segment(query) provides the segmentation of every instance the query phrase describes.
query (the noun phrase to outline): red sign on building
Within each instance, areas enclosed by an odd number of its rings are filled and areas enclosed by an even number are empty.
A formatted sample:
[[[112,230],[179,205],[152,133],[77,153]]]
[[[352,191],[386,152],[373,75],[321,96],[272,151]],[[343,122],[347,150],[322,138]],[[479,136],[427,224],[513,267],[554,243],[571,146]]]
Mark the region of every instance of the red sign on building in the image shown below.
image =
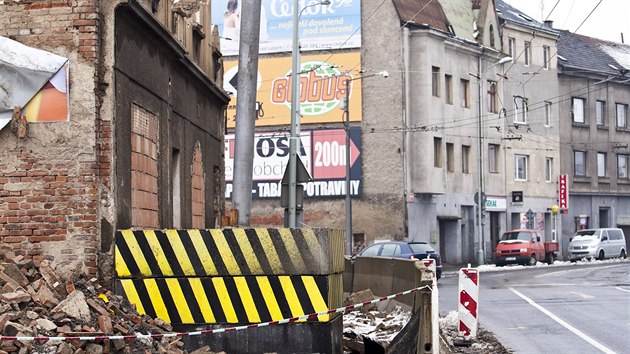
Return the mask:
[[[562,209],[568,209],[569,205],[568,186],[568,179],[567,175],[559,175],[558,188],[559,186],[559,207]]]

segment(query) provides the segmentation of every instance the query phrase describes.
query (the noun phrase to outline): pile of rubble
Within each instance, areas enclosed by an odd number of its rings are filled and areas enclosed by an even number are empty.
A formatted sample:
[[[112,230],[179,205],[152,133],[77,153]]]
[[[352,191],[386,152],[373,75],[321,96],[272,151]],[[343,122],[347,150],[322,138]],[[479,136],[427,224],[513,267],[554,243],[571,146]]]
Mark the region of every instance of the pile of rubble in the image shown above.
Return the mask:
[[[0,336],[11,337],[64,337],[125,336],[137,334],[156,334],[172,332],[172,327],[162,320],[139,315],[132,304],[102,287],[95,279],[87,279],[80,275],[72,275],[65,279],[60,278],[51,267],[51,260],[44,260],[37,264],[13,253],[10,248],[3,245],[0,249]],[[133,353],[186,353],[179,337],[164,338],[88,340],[84,341],[72,340],[40,341],[0,340],[0,354],[11,353]]]

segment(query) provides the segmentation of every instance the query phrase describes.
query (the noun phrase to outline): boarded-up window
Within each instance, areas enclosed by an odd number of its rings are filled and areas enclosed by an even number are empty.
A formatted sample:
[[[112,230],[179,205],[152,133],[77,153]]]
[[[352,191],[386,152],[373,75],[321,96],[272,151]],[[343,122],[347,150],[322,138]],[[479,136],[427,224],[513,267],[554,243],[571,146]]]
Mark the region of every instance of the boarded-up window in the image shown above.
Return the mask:
[[[200,145],[197,141],[193,154],[192,167],[191,165],[192,172],[191,177],[192,181],[192,227],[200,229],[205,228],[205,176],[203,166],[202,153]]]
[[[131,118],[131,210],[132,227],[159,228],[158,203],[158,139],[159,135],[158,116],[136,105],[132,105]]]

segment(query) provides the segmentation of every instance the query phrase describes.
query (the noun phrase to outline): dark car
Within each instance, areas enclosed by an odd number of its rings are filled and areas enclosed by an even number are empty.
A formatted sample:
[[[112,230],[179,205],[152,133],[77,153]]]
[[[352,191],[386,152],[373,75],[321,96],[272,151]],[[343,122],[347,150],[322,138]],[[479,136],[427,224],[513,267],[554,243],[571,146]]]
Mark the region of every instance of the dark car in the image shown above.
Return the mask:
[[[366,248],[354,255],[352,259],[359,257],[386,257],[410,259],[421,259],[429,257],[436,260],[436,273],[437,279],[441,279],[442,269],[441,256],[430,245],[425,242],[411,242],[389,241],[387,242],[377,243]]]

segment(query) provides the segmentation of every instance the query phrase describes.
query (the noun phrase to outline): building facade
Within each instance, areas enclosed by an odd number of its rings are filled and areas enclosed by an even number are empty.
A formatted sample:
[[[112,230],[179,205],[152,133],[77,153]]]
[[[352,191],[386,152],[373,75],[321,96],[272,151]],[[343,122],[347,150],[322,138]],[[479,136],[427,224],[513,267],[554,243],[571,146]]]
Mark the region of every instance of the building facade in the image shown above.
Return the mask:
[[[67,118],[57,122],[27,122],[27,134],[20,134],[6,126],[0,133],[0,241],[16,253],[37,262],[50,257],[61,275],[78,271],[107,278],[113,274],[112,251],[115,230],[134,227],[155,228],[214,227],[223,209],[223,157],[224,111],[229,96],[221,89],[222,67],[217,34],[211,25],[208,5],[201,1],[87,1],[41,2],[4,1],[1,5],[0,35],[33,48],[44,50],[67,58]]]

